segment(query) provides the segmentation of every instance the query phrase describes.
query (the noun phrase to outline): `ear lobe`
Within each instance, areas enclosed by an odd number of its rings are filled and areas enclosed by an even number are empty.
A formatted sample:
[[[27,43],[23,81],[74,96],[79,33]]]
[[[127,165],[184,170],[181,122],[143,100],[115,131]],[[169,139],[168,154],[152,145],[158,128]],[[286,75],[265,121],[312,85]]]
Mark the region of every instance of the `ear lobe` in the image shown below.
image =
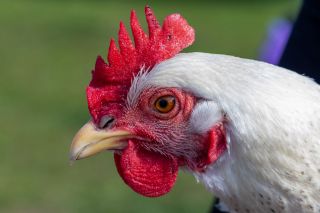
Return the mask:
[[[227,148],[227,144],[225,130],[223,123],[220,123],[211,128],[208,135],[208,144],[207,161],[207,165],[215,162],[220,156]]]
[[[213,126],[209,131],[207,136],[206,143],[205,151],[199,162],[198,160],[197,170],[200,172],[204,172],[205,167],[213,163],[218,160],[218,159],[223,153],[227,148],[227,144],[226,137],[225,129],[222,122],[220,122]]]

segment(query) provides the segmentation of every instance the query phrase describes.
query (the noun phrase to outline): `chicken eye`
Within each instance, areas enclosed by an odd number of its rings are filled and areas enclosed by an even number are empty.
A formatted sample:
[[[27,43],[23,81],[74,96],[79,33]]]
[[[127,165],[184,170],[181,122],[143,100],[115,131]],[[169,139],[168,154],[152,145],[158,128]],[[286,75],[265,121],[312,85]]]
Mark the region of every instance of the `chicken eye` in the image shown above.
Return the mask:
[[[174,108],[175,104],[175,97],[171,96],[163,96],[159,98],[158,98],[155,102],[154,106],[157,111],[161,113],[167,113],[169,112]]]

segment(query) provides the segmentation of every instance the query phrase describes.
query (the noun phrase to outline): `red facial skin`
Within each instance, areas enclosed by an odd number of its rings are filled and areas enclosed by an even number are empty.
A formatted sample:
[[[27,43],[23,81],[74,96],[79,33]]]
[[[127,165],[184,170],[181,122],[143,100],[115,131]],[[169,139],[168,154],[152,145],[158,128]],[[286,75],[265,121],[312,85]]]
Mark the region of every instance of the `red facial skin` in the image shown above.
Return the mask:
[[[191,94],[175,88],[152,88],[143,92],[134,106],[122,108],[121,113],[116,113],[112,107],[108,107],[112,116],[115,116],[115,123],[112,129],[123,129],[128,130],[134,134],[133,138],[129,139],[127,148],[115,154],[115,160],[119,174],[130,187],[137,192],[145,196],[153,197],[160,196],[170,191],[175,182],[179,166],[187,166],[192,170],[200,172],[209,164],[218,159],[226,147],[223,124],[216,124],[207,134],[201,135],[196,133],[189,127],[189,119],[193,109],[198,100]],[[159,112],[155,107],[155,103],[158,98],[169,95],[175,97],[175,105],[172,110],[166,113]]]
[[[132,132],[139,137],[140,137],[146,140],[141,140],[140,145],[149,150],[153,150],[162,153],[164,153],[169,156],[173,155],[176,156],[185,153],[189,156],[193,156],[195,151],[193,146],[191,147],[186,144],[180,142],[194,140],[200,136],[194,135],[190,135],[188,127],[188,121],[193,108],[196,102],[196,98],[189,94],[174,88],[170,89],[150,89],[143,92],[139,98],[139,101],[136,105],[129,109],[125,110],[124,114],[120,117],[115,125],[116,128],[124,128]],[[156,110],[154,106],[155,101],[160,97],[169,95],[173,96],[177,99],[174,107],[169,113],[161,113]]]

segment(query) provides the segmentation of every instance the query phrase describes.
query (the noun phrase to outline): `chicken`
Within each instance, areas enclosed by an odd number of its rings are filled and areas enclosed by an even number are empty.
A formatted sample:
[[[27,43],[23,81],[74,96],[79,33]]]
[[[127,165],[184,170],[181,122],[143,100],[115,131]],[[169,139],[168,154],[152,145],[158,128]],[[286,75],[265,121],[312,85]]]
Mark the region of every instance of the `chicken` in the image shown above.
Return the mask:
[[[224,55],[201,53],[178,53],[184,48],[192,44],[194,40],[194,31],[180,15],[174,14],[167,17],[161,28],[150,8],[146,6],[145,10],[149,31],[149,37],[144,33],[137,19],[135,12],[131,12],[131,24],[135,45],[133,45],[124,25],[120,23],[118,50],[113,39],[110,43],[108,58],[109,64],[106,64],[102,58],[98,57],[87,92],[88,105],[92,119],[79,130],[71,143],[70,160],[77,160],[89,157],[105,150],[113,150],[116,167],[124,182],[139,194],[150,197],[162,196],[170,191],[176,180],[179,168],[186,168],[211,191],[222,200],[231,212],[320,212],[320,87],[311,79],[280,67],[261,62]]]

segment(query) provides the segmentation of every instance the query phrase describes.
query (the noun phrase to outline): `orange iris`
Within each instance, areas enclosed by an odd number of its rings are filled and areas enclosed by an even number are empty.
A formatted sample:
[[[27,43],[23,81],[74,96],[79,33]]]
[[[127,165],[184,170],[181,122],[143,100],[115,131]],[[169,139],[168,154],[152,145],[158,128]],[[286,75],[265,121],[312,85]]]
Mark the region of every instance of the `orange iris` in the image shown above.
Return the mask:
[[[163,96],[159,98],[158,98],[155,103],[154,106],[157,111],[161,113],[167,113],[169,112],[174,108],[175,104],[175,97],[171,96]]]

